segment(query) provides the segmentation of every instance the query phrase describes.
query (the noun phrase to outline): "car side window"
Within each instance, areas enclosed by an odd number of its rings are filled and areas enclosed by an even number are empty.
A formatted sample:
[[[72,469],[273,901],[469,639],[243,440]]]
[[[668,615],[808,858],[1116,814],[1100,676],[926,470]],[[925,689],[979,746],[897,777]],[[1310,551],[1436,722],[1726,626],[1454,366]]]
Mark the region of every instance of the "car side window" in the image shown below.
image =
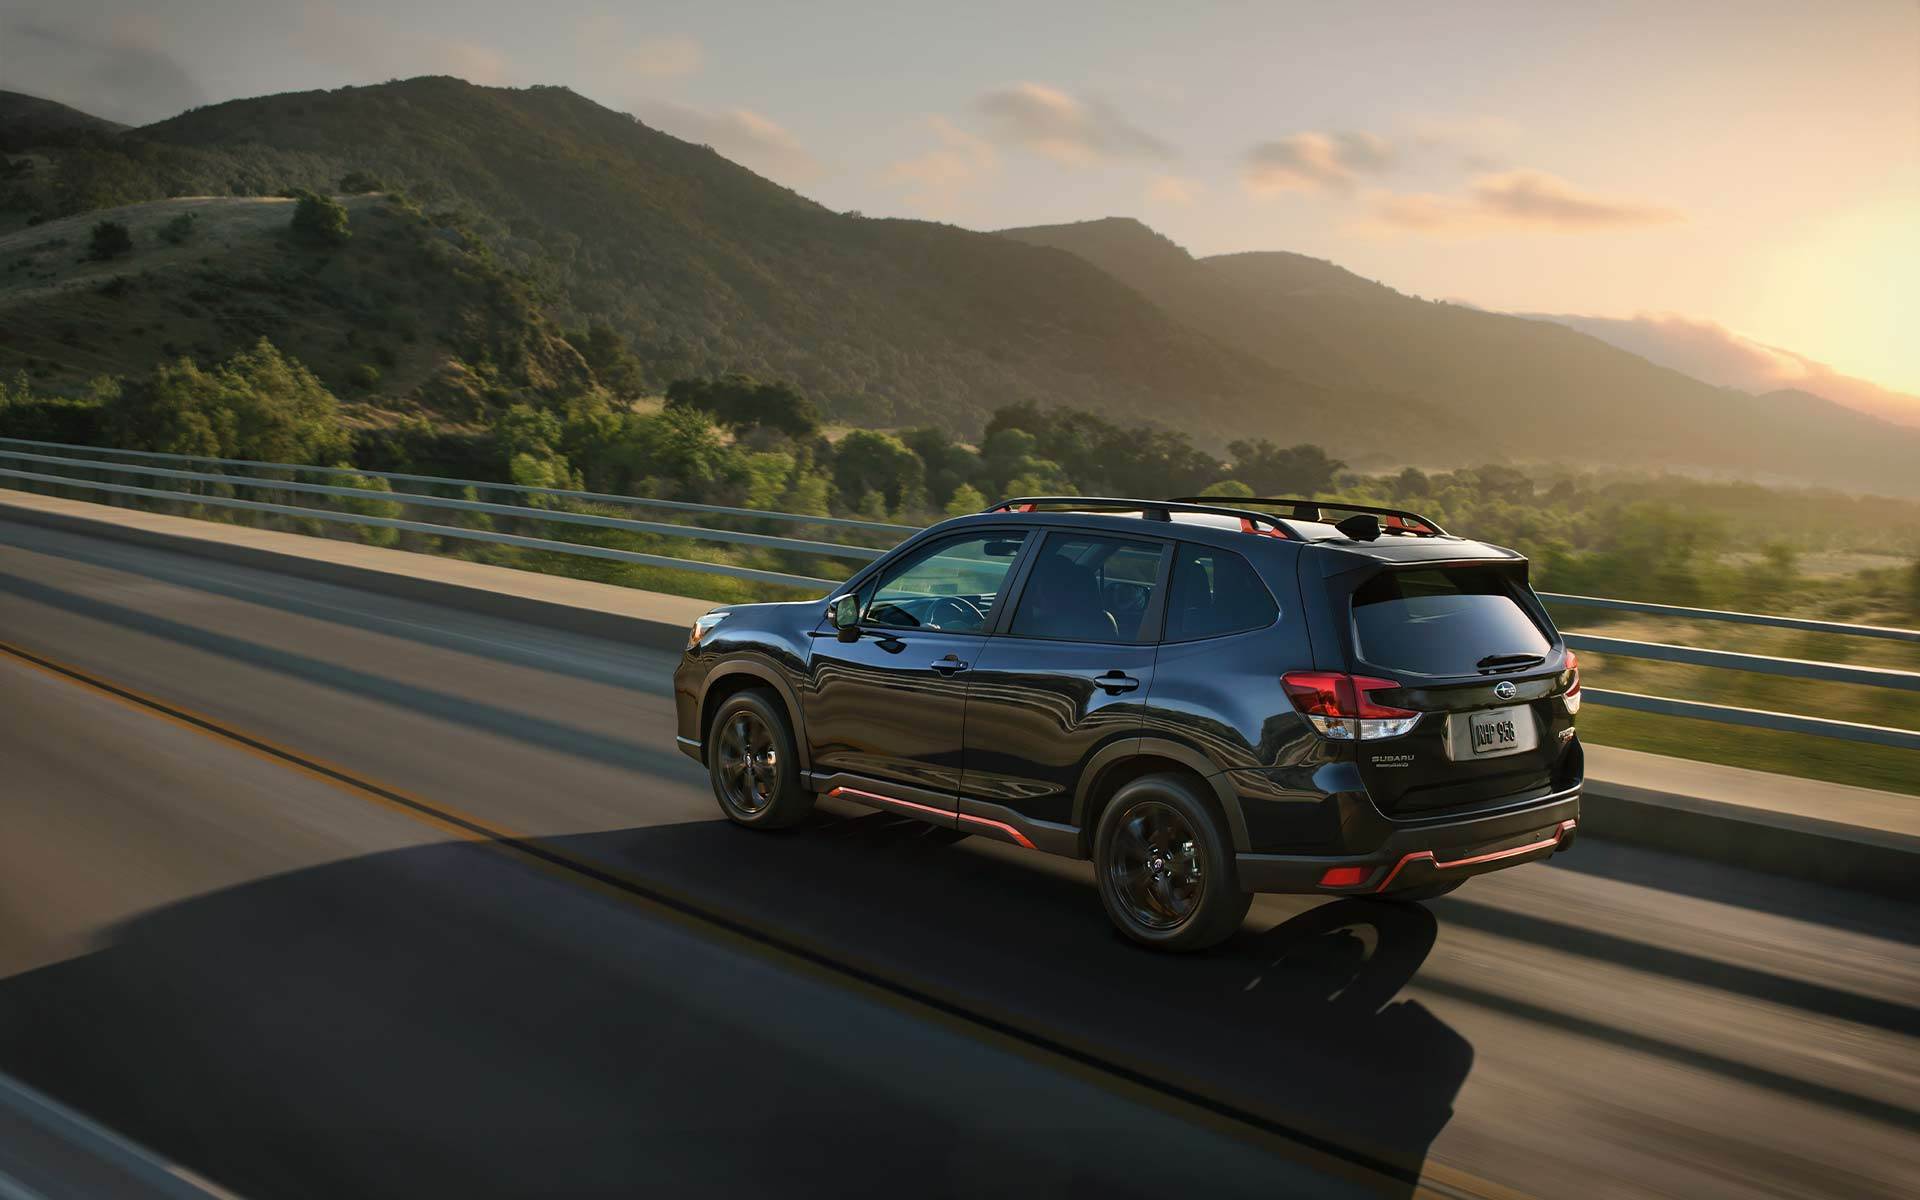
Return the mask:
[[[1024,584],[1009,631],[1013,636],[1131,644],[1152,640],[1152,631],[1145,627],[1160,583],[1165,544],[1092,534],[1054,532],[1047,537]]]
[[[1231,551],[1184,542],[1178,545],[1172,571],[1165,640],[1171,642],[1194,640],[1269,627],[1279,618],[1279,609],[1265,583],[1244,557]]]
[[[1027,537],[1022,532],[994,531],[941,540],[913,553],[878,577],[865,610],[863,622],[888,627],[933,629],[948,632],[983,632]]]

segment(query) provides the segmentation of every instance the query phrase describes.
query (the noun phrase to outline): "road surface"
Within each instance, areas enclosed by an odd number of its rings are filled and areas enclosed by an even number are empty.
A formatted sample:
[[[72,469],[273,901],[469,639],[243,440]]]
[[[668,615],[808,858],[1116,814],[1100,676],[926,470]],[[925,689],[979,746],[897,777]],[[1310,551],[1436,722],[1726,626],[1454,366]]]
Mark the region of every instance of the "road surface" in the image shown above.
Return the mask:
[[[618,1194],[1164,1194],[1204,1182],[1227,1194],[1412,1194],[1579,1196],[1905,1196],[1920,1170],[1920,908],[1588,841],[1554,862],[1489,876],[1428,907],[1263,896],[1237,939],[1206,957],[1157,957],[1112,934],[1082,865],[838,806],[791,835],[749,834],[720,821],[701,770],[672,748],[671,655],[37,527],[0,528],[0,928],[0,1069],[242,1196]]]

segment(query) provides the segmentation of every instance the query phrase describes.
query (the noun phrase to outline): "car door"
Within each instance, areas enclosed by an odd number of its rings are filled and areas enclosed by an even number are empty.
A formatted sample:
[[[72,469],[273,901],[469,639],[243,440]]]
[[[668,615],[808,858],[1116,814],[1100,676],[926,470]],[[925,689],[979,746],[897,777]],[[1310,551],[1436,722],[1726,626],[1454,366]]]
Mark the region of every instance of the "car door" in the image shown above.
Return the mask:
[[[842,632],[824,620],[812,640],[805,722],[815,783],[860,793],[856,798],[894,800],[897,807],[953,813],[960,780],[965,699],[971,673],[1028,536],[1020,529],[984,529],[958,534],[916,547],[863,583],[860,589],[861,618],[857,628]]]
[[[1171,545],[1165,540],[1056,529],[1033,552],[1008,623],[978,651],[969,687],[961,812],[1003,821],[1032,835],[1025,822],[1070,824],[1076,787],[1086,760],[1110,742],[1139,734],[1154,668]]]

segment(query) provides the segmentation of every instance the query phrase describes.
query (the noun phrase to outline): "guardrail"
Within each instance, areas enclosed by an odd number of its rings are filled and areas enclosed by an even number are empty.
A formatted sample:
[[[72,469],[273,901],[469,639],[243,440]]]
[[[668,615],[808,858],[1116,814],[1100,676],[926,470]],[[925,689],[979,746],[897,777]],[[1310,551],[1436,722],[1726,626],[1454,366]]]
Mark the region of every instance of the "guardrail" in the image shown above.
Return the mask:
[[[0,478],[135,497],[372,527],[728,577],[756,583],[825,591],[836,579],[504,532],[209,493],[207,487],[395,504],[407,507],[717,543],[808,558],[869,561],[887,549],[700,525],[630,519],[557,507],[563,504],[648,508],[708,519],[746,520],[854,531],[898,541],[918,529],[899,524],[413,474],[138,451],[0,437],[0,460],[48,468],[0,467]],[[1785,658],[1568,632],[1564,641],[1575,650],[1820,681],[1920,692],[1920,672]],[[1920,731],[1587,687],[1582,691],[1586,701],[1603,706],[1920,751]],[[1555,593],[1540,594],[1551,605],[1596,608],[1665,617],[1920,643],[1920,631]],[[363,479],[518,496],[546,503],[506,504],[398,490],[387,491],[236,473],[232,468],[338,479]],[[199,490],[175,490],[82,478],[81,472],[181,483]],[[183,463],[179,468],[142,465],[160,462]]]

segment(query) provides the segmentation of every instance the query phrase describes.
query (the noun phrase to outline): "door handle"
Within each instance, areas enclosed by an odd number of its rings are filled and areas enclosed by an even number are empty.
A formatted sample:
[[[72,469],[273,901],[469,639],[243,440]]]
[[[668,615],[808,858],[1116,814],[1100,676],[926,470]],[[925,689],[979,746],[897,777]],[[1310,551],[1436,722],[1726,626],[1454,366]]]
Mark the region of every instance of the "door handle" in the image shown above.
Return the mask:
[[[930,665],[933,670],[946,676],[950,676],[968,668],[968,663],[958,659],[956,655],[950,654],[940,659],[935,661]]]
[[[1140,684],[1139,680],[1116,669],[1097,677],[1094,681],[1096,685],[1110,694],[1119,694],[1136,690]]]

